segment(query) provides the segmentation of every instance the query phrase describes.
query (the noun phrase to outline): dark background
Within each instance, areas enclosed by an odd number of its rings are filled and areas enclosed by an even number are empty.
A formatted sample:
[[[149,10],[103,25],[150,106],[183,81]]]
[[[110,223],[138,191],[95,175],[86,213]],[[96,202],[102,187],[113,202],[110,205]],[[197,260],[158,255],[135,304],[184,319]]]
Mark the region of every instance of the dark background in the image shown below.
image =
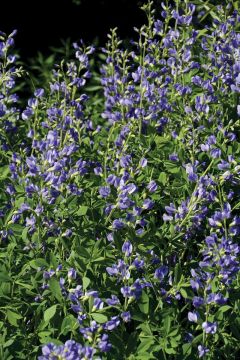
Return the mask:
[[[72,41],[83,39],[85,43],[91,43],[94,39],[98,38],[100,47],[106,43],[108,30],[114,27],[119,27],[119,36],[124,39],[130,38],[134,37],[134,26],[140,27],[145,22],[145,16],[140,7],[144,2],[144,0],[44,0],[0,0],[0,30],[9,34],[14,29],[18,29],[18,34],[16,38],[16,48],[20,50],[20,54],[22,59],[34,56],[39,50],[45,54],[49,54],[49,46],[57,47],[61,45],[60,39],[64,39],[71,38]],[[73,3],[80,1],[79,5]]]

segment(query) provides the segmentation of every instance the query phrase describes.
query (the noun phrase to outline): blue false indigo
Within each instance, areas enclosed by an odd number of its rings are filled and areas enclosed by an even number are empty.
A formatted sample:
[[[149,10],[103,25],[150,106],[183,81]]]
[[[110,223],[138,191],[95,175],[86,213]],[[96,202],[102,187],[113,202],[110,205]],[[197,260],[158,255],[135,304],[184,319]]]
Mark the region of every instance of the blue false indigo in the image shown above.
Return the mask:
[[[121,292],[123,296],[123,297],[127,297],[128,298],[133,297],[133,294],[131,288],[128,286],[124,286],[121,288]]]
[[[29,107],[34,109],[35,108],[36,108],[38,104],[38,100],[35,98],[30,98],[28,101],[28,105]]]
[[[104,324],[103,325],[104,330],[112,331],[113,330],[117,327],[119,326],[120,322],[120,320],[118,316],[113,316],[115,317],[112,317],[110,321],[108,321]]]
[[[147,187],[148,190],[150,190],[148,191],[152,193],[156,191],[158,187],[155,181],[153,180],[151,180]]]
[[[50,279],[55,273],[55,271],[54,270],[50,270],[48,271],[44,271],[43,274],[43,279]]]
[[[143,234],[144,233],[144,229],[140,228],[138,229],[137,229],[135,233],[136,233],[137,236],[139,236]]]
[[[111,267],[107,267],[106,270],[110,276],[117,276],[118,274],[118,268],[116,264],[115,264]]]
[[[221,150],[217,148],[215,148],[211,150],[210,153],[213,159],[214,158],[220,158],[221,156]]]
[[[210,294],[209,294],[206,301],[208,304],[213,303],[215,303],[219,305],[223,305],[227,302],[227,298],[223,298],[225,297],[220,293],[214,294],[216,293],[212,293]]]
[[[129,322],[131,319],[131,315],[129,311],[124,311],[126,312],[122,312],[121,315],[122,318],[124,322]]]
[[[19,213],[23,213],[23,212],[31,209],[30,205],[25,203],[22,203],[18,211]]]
[[[141,76],[141,71],[139,68],[139,71],[135,72],[132,73],[132,77],[134,81],[134,82],[138,82],[140,80]]]
[[[117,229],[117,230],[121,229],[125,226],[124,222],[118,219],[116,219],[114,220],[112,225],[113,229]]]
[[[105,209],[104,211],[106,215],[109,215],[114,208],[115,206],[111,204],[108,204]]]
[[[67,229],[62,235],[63,237],[67,237],[68,238],[72,236],[72,230],[71,229]]]
[[[162,265],[160,268],[156,269],[155,273],[154,274],[154,278],[155,278],[161,281],[161,280],[165,279],[164,278],[168,273],[168,266]]]
[[[99,188],[99,194],[104,198],[106,198],[110,195],[111,191],[110,187],[108,186],[103,186]]]
[[[204,299],[201,297],[199,297],[195,296],[194,298],[193,296],[193,300],[192,302],[194,306],[195,307],[197,308],[203,305],[204,303]]]
[[[240,105],[238,105],[237,108],[237,113],[239,117],[240,115]]]
[[[170,206],[165,206],[165,208],[166,212],[170,215],[173,215],[176,211],[176,209],[173,203],[170,203]]]
[[[135,257],[134,261],[133,261],[131,266],[133,266],[137,269],[139,270],[144,268],[145,262],[144,264],[144,260],[136,258]]]
[[[34,93],[34,95],[38,98],[39,98],[43,97],[44,93],[44,89],[40,88],[38,89],[36,89]]]
[[[186,166],[186,172],[188,175],[188,179],[192,182],[193,182],[197,181],[198,177],[192,164],[188,163]]]
[[[108,235],[107,233],[107,240],[110,242],[114,241],[114,238],[113,233],[109,233]]]
[[[111,299],[109,298],[106,299],[106,303],[110,306],[120,305],[120,301],[116,295],[111,295]]]
[[[32,214],[31,216],[26,218],[26,223],[25,221],[26,226],[33,227],[34,227],[36,223],[36,219]]]
[[[224,203],[223,207],[222,216],[223,219],[229,219],[231,216],[231,205],[228,203]]]
[[[197,324],[199,317],[198,313],[194,312],[188,312],[188,320],[191,322],[196,322]]]
[[[139,163],[139,166],[143,168],[147,166],[147,159],[146,158],[142,158]]]
[[[208,144],[201,144],[200,147],[202,151],[207,152],[210,150],[210,145]]]
[[[11,217],[13,218],[11,219],[13,223],[17,223],[20,219],[20,214],[15,214]]]
[[[217,326],[216,322],[212,323],[213,322],[203,322],[202,325],[202,327],[206,333],[213,334],[215,334],[217,330]]]
[[[173,216],[165,214],[163,214],[163,221],[172,221],[173,220]]]
[[[27,109],[23,111],[22,115],[22,119],[24,120],[28,120],[34,113],[32,109],[33,108],[27,108]]]
[[[7,108],[6,107],[4,104],[0,104],[0,117],[3,117],[6,113]]]
[[[103,334],[101,338],[98,342],[98,346],[99,350],[103,352],[107,352],[110,351],[110,350],[112,346],[108,341],[108,336],[107,334]]]
[[[57,273],[61,271],[63,267],[62,264],[59,264],[56,269],[56,273]]]
[[[130,166],[132,159],[131,155],[125,155],[127,156],[122,156],[120,159],[120,166],[123,168],[128,168],[126,167]]]
[[[70,270],[69,268],[68,275],[68,280],[70,281],[74,279],[76,279],[77,274],[75,269],[71,268]]]
[[[150,199],[145,199],[143,202],[143,206],[142,204],[143,209],[149,210],[153,208],[154,204],[154,202]]]
[[[177,162],[178,161],[179,161],[178,155],[174,153],[173,153],[169,155],[169,160]]]
[[[200,282],[201,281],[197,280],[190,279],[190,283],[193,290],[198,290],[200,286]]]
[[[133,247],[132,249],[132,245],[130,241],[126,241],[126,243],[125,241],[122,247],[122,252],[125,253],[125,256],[128,257],[131,255]]]
[[[94,298],[94,299],[92,311],[94,312],[94,311],[103,309],[104,304],[102,300],[99,298],[98,297]]]
[[[199,358],[200,358],[206,355],[210,350],[202,345],[199,345],[198,348],[198,352]]]
[[[99,167],[94,168],[94,173],[97,175],[102,175],[103,172],[102,167],[99,166]]]
[[[229,162],[222,160],[221,161],[218,165],[217,165],[219,170],[224,170],[229,168],[230,166]]]

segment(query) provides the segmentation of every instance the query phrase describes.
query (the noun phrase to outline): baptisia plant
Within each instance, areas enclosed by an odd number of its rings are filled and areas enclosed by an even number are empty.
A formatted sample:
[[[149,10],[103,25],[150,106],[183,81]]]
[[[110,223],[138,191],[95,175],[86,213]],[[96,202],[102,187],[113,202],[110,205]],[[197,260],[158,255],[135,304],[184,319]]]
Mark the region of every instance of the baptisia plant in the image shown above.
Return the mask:
[[[15,81],[22,71],[15,66],[16,58],[9,54],[15,32],[8,37],[1,33],[0,46],[0,112],[1,172],[0,215],[1,233],[0,274],[1,332],[0,355],[2,359],[27,359],[31,350],[32,358],[41,360],[116,359],[215,359],[226,358],[234,360],[239,356],[239,273],[240,193],[239,138],[240,46],[238,2],[222,3],[187,1],[162,2],[161,6],[150,1],[142,7],[146,14],[146,24],[136,31],[136,37],[126,48],[118,38],[116,28],[111,31],[105,48],[98,51],[82,42],[74,43],[72,59],[60,62],[54,69],[48,87],[35,89],[23,108],[17,104]],[[101,58],[101,67],[96,69]]]

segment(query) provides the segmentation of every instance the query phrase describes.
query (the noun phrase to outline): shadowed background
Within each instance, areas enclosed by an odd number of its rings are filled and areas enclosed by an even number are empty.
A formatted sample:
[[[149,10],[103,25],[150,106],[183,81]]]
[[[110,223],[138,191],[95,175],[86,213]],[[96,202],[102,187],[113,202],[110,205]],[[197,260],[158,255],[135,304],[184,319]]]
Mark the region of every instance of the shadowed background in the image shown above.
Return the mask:
[[[109,29],[115,27],[119,27],[119,36],[124,39],[133,37],[134,33],[133,26],[139,27],[145,22],[145,17],[139,7],[144,3],[144,0],[43,0],[39,1],[35,0],[25,0],[21,1],[13,0],[1,0],[0,5],[0,30],[8,33],[15,29],[19,30],[16,39],[16,46],[20,51],[22,59],[34,56],[38,50],[46,55],[50,46],[56,47],[61,46],[60,39],[65,39],[70,38],[75,41],[82,38],[85,42],[90,43],[97,38],[101,46],[105,44]]]

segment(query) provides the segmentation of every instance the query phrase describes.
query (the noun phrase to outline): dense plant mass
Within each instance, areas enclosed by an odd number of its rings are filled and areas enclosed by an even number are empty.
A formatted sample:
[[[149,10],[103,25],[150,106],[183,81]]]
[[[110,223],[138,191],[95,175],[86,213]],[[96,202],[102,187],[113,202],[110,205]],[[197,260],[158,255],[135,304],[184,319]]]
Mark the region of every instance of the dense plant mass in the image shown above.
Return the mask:
[[[160,21],[150,2],[143,7],[149,22],[138,30],[138,41],[133,41],[127,49],[122,46],[115,29],[110,33],[108,42],[101,54],[102,63],[99,74],[93,63],[95,49],[80,42],[74,44],[75,58],[62,62],[54,68],[48,87],[35,89],[25,108],[21,109],[15,89],[25,70],[18,67],[12,49],[15,33],[0,36],[0,142],[1,146],[0,197],[0,359],[76,360],[85,359],[180,359],[238,359],[240,354],[240,291],[239,284],[240,184],[239,103],[240,83],[240,43],[238,2],[215,7],[202,1],[181,1],[172,6],[162,3]]]

